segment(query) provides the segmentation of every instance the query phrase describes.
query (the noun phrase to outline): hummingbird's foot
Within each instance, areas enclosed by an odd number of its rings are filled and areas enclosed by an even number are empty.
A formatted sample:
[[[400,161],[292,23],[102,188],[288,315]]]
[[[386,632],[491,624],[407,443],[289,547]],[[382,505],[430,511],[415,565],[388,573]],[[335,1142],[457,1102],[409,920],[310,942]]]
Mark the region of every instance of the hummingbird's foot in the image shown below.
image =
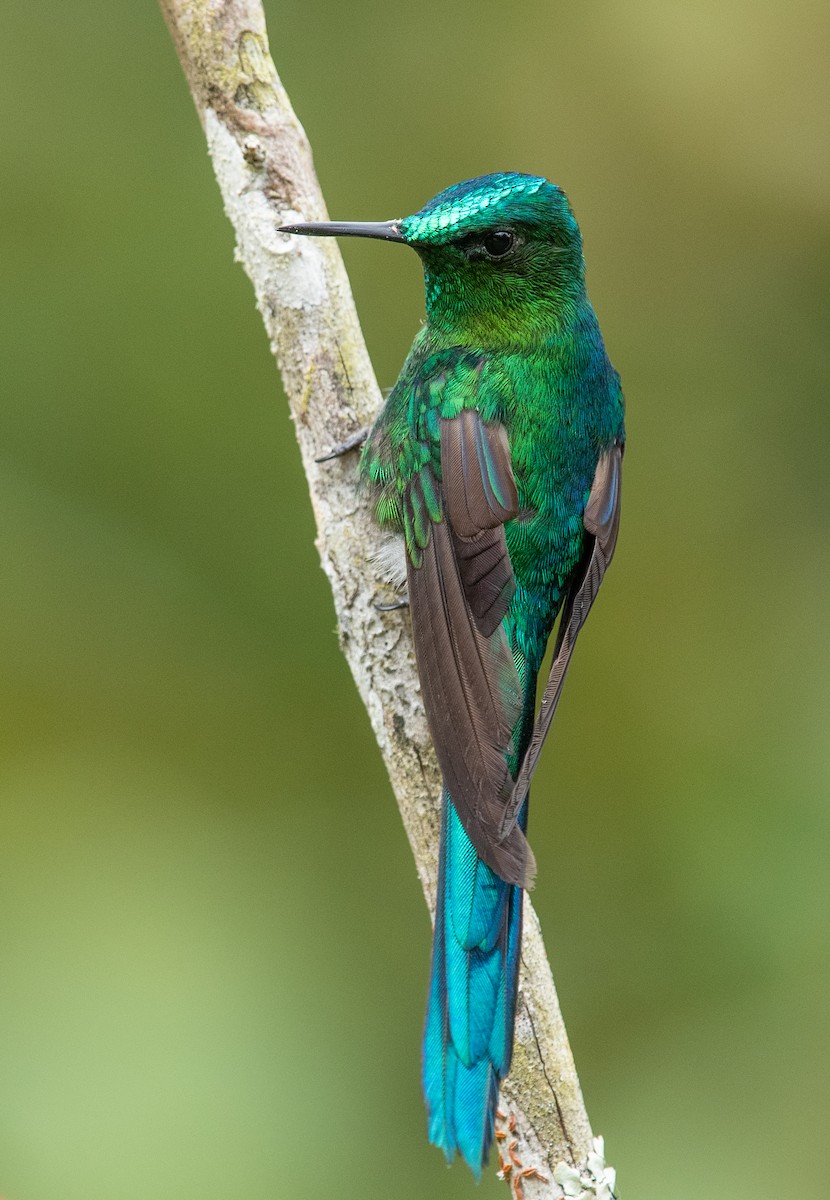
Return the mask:
[[[390,612],[409,607],[410,603],[408,595],[404,594],[394,601],[383,603],[375,602],[374,607],[379,612]]]
[[[326,462],[342,456],[352,451],[360,448],[366,441],[372,426],[364,426],[342,442],[336,445],[325,454],[315,459],[315,462],[320,463]]]

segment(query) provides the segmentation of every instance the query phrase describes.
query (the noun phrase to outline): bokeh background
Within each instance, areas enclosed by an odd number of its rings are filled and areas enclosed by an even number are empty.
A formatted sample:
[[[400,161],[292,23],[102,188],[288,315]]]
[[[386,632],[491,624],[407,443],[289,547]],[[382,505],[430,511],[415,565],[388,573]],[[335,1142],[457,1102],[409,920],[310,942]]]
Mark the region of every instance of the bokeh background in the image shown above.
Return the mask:
[[[291,425],[247,279],[238,267],[194,111],[160,14],[152,2],[29,3],[4,8],[0,46],[0,305],[0,1192],[10,1200],[237,1200],[500,1197],[493,1173],[479,1187],[427,1145],[417,1076],[430,929],[405,837],[364,715],[339,652]],[[375,220],[410,212],[451,181],[500,168],[544,173],[567,188],[584,229],[591,292],[629,399],[624,520],[618,556],[583,640],[535,792],[533,839],[540,865],[537,901],[590,1113],[629,1200],[747,1200],[776,1195],[822,1200],[830,1190],[830,886],[830,526],[828,363],[828,10],[824,0],[641,0],[572,4],[424,0],[416,6],[268,0],[272,52],[310,138],[332,216]],[[423,311],[417,258],[376,243],[343,246],[378,377],[391,385]]]

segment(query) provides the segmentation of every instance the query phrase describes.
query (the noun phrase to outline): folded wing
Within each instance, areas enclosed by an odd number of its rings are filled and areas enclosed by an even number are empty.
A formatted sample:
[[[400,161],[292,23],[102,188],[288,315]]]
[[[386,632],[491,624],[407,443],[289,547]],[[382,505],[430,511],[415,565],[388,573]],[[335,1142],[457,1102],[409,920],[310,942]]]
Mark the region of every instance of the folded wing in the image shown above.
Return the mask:
[[[507,436],[501,424],[483,422],[477,411],[465,408],[456,418],[440,421],[442,519],[433,523],[420,567],[408,561],[408,582],[415,649],[427,718],[444,780],[465,830],[482,859],[505,881],[529,887],[535,868],[532,852],[518,824],[502,836],[504,808],[514,788],[507,760],[514,749],[513,734],[522,712],[522,689],[502,621],[516,587],[505,540],[504,523],[518,513],[518,499]]]
[[[617,442],[599,460],[582,522],[589,537],[583,558],[573,577],[563,606],[551,668],[532,736],[509,801],[503,808],[500,835],[508,841],[512,836],[545,740],[557,708],[577,637],[584,624],[614,553],[619,529],[621,490],[621,471],[624,446]]]

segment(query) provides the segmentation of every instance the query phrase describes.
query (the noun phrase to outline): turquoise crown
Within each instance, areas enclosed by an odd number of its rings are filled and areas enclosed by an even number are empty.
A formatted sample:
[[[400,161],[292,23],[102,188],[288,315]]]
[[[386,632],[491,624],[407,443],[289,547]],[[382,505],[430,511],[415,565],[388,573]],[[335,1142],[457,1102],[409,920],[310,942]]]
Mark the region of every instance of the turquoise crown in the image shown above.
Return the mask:
[[[454,185],[439,193],[414,215],[403,218],[399,225],[401,233],[408,243],[444,244],[465,234],[493,228],[494,223],[539,219],[540,213],[553,206],[560,210],[565,199],[561,189],[542,177],[512,172],[506,172],[480,176]]]

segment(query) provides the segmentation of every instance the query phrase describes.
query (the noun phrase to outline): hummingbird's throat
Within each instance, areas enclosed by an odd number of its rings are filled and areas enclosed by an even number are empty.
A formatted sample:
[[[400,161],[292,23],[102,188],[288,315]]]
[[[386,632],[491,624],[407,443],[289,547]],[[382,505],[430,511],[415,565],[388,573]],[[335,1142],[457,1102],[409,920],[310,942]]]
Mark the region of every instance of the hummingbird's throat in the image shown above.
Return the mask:
[[[535,345],[561,333],[569,308],[566,297],[553,288],[541,296],[534,294],[528,280],[509,276],[493,277],[484,285],[444,271],[435,271],[425,265],[425,305],[428,325],[433,332],[442,334],[450,344],[489,347]]]

